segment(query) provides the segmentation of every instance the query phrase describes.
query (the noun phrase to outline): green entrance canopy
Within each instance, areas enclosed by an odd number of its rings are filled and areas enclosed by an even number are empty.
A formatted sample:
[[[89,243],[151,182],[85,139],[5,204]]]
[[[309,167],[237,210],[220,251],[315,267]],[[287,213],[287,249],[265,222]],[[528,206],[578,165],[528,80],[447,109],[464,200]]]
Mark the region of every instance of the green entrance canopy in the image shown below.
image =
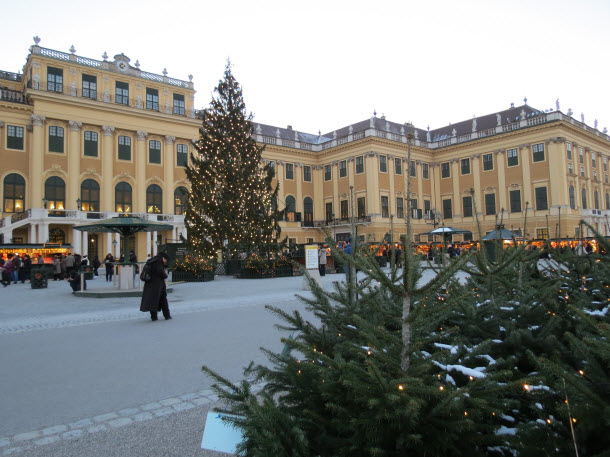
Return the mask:
[[[73,228],[80,231],[94,232],[117,233],[124,237],[128,237],[138,232],[168,231],[173,229],[172,225],[154,221],[150,221],[146,219],[138,217],[114,217],[111,218],[86,224],[74,226]],[[127,240],[124,244],[124,249],[125,259],[129,259],[129,250]]]

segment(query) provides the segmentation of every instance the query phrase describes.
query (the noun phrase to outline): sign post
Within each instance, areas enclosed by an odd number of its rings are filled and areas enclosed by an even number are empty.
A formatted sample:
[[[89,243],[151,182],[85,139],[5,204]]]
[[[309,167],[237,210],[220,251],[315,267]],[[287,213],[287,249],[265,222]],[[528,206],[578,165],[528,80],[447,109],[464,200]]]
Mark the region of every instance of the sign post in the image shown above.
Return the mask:
[[[319,269],[318,246],[314,244],[315,245],[305,245],[305,266],[310,276],[314,279],[321,285],[321,279]],[[309,290],[309,284],[306,277],[304,276],[302,290]]]

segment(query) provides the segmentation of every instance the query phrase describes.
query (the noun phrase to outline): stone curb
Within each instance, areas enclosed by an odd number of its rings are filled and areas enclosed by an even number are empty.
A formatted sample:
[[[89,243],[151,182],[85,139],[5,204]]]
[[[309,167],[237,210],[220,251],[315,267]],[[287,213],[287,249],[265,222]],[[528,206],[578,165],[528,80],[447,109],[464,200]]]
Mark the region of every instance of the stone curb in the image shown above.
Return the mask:
[[[217,402],[217,397],[211,390],[207,389],[142,405],[134,408],[130,408],[82,419],[66,424],[61,424],[41,429],[0,438],[0,455],[5,456],[18,454],[28,447],[40,446],[57,442],[61,440],[68,440],[78,438],[84,435],[127,426],[135,423],[175,414],[207,404],[212,405]]]

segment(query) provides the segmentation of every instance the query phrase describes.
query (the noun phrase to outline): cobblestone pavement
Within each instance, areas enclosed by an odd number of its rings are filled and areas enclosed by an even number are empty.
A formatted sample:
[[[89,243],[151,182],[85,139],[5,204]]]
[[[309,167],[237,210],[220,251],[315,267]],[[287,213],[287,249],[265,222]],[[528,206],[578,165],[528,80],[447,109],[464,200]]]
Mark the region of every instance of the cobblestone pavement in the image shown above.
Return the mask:
[[[206,406],[206,410],[216,403],[218,399],[211,390],[203,390],[142,405],[137,407],[124,409],[82,419],[72,422],[0,438],[0,449],[1,455],[21,455],[31,448],[55,443],[65,440],[84,439],[86,435],[109,431],[141,422],[150,421],[165,416],[188,411],[201,406]]]

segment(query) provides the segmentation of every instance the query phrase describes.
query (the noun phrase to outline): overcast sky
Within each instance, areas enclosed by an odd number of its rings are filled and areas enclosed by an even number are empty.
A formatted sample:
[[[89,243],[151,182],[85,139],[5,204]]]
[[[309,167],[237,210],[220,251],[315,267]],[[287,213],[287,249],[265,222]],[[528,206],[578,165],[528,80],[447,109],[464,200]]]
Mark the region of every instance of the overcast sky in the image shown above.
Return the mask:
[[[530,106],[543,110],[553,108],[557,98],[564,113],[571,107],[577,120],[583,112],[586,124],[610,128],[608,85],[610,78],[610,0],[512,0],[396,1],[326,0],[290,1],[260,0],[206,1],[108,0],[100,2],[24,0],[7,4],[0,33],[2,46],[0,70],[16,72],[22,68],[34,35],[41,37],[41,46],[66,52],[74,44],[78,55],[100,60],[105,50],[111,57],[122,52],[141,65],[142,70],[160,74],[166,67],[170,77],[187,80],[190,73],[194,78],[197,108],[208,107],[213,89],[221,78],[227,58],[232,61],[234,74],[242,85],[248,110],[254,113],[255,121],[312,133],[325,133],[371,117],[373,111],[399,123],[410,122],[421,128],[436,128],[522,104],[526,95]]]

